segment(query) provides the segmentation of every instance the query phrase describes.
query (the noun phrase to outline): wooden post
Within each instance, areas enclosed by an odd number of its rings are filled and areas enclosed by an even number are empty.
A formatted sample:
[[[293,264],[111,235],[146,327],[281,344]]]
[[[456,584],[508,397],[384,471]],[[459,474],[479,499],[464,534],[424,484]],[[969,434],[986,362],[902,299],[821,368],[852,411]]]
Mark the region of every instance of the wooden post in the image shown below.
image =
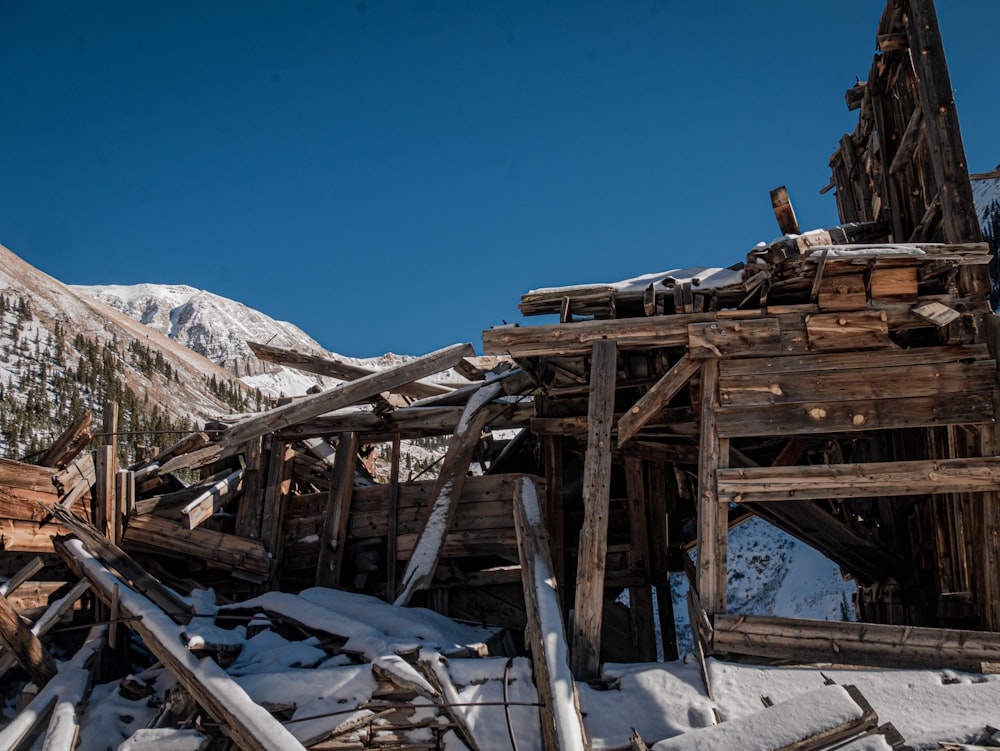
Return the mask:
[[[253,539],[260,539],[263,495],[263,488],[261,467],[265,459],[264,438],[258,437],[248,441],[245,457],[244,497],[237,510],[235,525],[235,534],[242,537]]]
[[[398,522],[399,494],[400,444],[400,435],[397,431],[393,436],[391,459],[389,498],[386,566],[387,570],[386,595],[386,600],[390,602],[394,601],[396,597],[396,566],[397,558],[396,554]]]
[[[272,444],[265,490],[261,524],[261,539],[272,561],[272,567],[269,579],[273,585],[278,579],[278,570],[281,559],[283,524],[289,489],[291,484],[289,463],[291,458],[291,450],[288,444],[276,440]]]
[[[113,541],[115,500],[117,465],[114,446],[106,444],[97,448],[95,452],[96,473],[93,521],[96,528],[107,538]]]
[[[583,680],[598,675],[604,600],[604,583],[606,563],[608,510],[610,498],[611,444],[617,364],[617,346],[614,340],[599,340],[593,343],[588,418],[588,439],[583,476],[584,523],[580,535],[573,634],[572,663],[574,675]]]
[[[536,489],[530,478],[522,477],[515,485],[514,516],[527,617],[526,641],[530,651],[540,703],[539,709],[543,748],[554,750],[583,749],[585,733],[579,710],[573,678],[566,660],[565,639],[560,604],[545,527]]]
[[[93,416],[91,412],[87,411],[80,414],[71,425],[56,441],[39,462],[39,466],[56,467],[63,467],[85,448],[92,436],[89,429]]]
[[[546,460],[546,509],[545,520],[553,558],[553,569],[557,583],[565,583],[564,482],[563,437],[554,435],[544,435],[543,444]]]
[[[30,676],[40,689],[57,673],[55,662],[38,639],[22,621],[5,597],[0,597],[0,639]]]
[[[634,456],[625,457],[626,490],[630,532],[629,569],[642,574],[641,584],[629,588],[629,610],[635,659],[641,662],[651,662],[656,660],[655,629],[651,583],[647,510],[647,503],[642,460]]]
[[[320,550],[315,580],[316,586],[329,587],[339,587],[343,563],[351,498],[353,490],[358,444],[358,434],[351,432],[339,434],[334,463],[334,473],[327,501],[323,530],[320,540]]]
[[[724,450],[716,428],[716,410],[719,404],[718,384],[719,364],[717,358],[704,361],[701,378],[701,422],[699,456],[697,519],[697,570],[698,592],[703,607],[710,615],[725,613],[726,607],[728,505],[719,501],[717,489],[716,470],[728,463],[728,442]]]

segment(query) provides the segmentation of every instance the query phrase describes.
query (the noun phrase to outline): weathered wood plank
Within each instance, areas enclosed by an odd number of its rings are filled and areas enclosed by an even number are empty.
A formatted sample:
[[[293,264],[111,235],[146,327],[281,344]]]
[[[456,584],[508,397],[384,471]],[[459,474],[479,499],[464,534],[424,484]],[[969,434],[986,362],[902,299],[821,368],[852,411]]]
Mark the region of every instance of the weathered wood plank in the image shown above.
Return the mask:
[[[805,316],[805,320],[810,350],[819,351],[890,348],[892,344],[888,336],[887,317],[885,311],[848,312]]]
[[[715,321],[707,323],[695,323],[688,326],[689,352],[690,359],[702,359],[722,357],[751,357],[774,356],[782,354],[781,334],[778,320],[774,318],[758,318],[758,319]]]
[[[950,398],[922,397],[878,400],[836,401],[823,401],[744,407],[723,407],[718,410],[717,420],[720,435],[729,438],[778,435],[783,436],[921,427],[954,424],[974,424],[991,423],[995,420],[994,391],[963,394],[961,399]]]
[[[991,492],[1000,484],[1000,457],[980,457],[963,459],[782,467],[758,467],[717,470],[720,502],[773,502],[811,499],[889,497],[951,493]]]
[[[508,354],[517,357],[576,354],[588,354],[596,340],[615,340],[620,348],[686,346],[688,339],[688,324],[714,321],[718,317],[713,313],[694,314],[579,322],[526,327],[514,326],[499,327],[483,331],[483,351],[488,354]]]
[[[786,235],[796,235],[800,234],[800,228],[786,186],[781,186],[770,191],[770,195],[772,206],[781,234]]]
[[[959,362],[882,367],[805,372],[743,375],[725,377],[720,380],[720,397],[722,405],[731,407],[800,402],[819,402],[876,400],[921,397],[929,397],[987,391],[996,385],[996,363],[992,359],[969,362]]]
[[[977,671],[981,670],[982,663],[1000,661],[1000,634],[995,633],[931,628],[740,615],[716,615],[713,619],[713,648],[716,653],[749,655],[774,659],[905,668],[949,667]]]
[[[536,489],[530,478],[524,477],[515,485],[514,516],[527,616],[526,640],[529,645],[540,702],[539,710],[544,748],[549,749],[583,749],[585,734],[577,700],[574,681],[570,669],[560,602],[544,520]]]
[[[226,568],[251,580],[260,581],[268,574],[270,564],[268,555],[262,542],[203,528],[189,529],[179,522],[150,515],[137,517],[131,520],[124,535],[123,545],[130,549],[154,550],[160,554],[181,558],[193,558]]]
[[[607,532],[610,495],[611,453],[611,431],[614,418],[614,404],[617,364],[617,347],[615,341],[599,340],[593,343],[593,357],[590,374],[590,394],[588,408],[588,436],[583,473],[583,490],[584,520],[580,535],[576,584],[575,612],[572,633],[572,672],[579,678],[591,678],[598,674],[604,601],[604,585],[607,550]]]
[[[744,359],[728,359],[720,362],[720,379],[723,384],[730,378],[749,375],[765,377],[781,373],[811,373],[823,371],[846,371],[876,367],[905,367],[965,361],[993,359],[986,344],[924,347],[910,349],[895,349],[887,351],[863,351],[832,354],[797,354],[774,358]]]
[[[820,310],[831,311],[849,311],[864,310],[867,305],[867,296],[864,277],[861,273],[824,277],[818,286],[817,293],[817,303]]]
[[[685,355],[669,369],[618,421],[618,446],[621,447],[649,422],[661,408],[667,404],[690,380],[700,370],[701,362]],[[532,420],[532,428],[535,428],[535,420]]]

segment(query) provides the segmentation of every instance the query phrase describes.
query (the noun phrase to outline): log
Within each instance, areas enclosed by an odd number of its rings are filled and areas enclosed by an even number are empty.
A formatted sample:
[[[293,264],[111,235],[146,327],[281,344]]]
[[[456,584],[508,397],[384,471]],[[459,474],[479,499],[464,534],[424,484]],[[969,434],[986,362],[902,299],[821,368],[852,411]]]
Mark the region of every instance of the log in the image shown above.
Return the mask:
[[[800,234],[800,227],[790,200],[786,186],[781,186],[770,191],[770,195],[772,206],[781,234],[786,235],[796,235]]]
[[[544,748],[554,750],[583,749],[585,733],[568,656],[568,649],[561,613],[561,606],[545,526],[536,488],[529,477],[522,477],[514,487],[514,516],[527,618],[526,641],[532,660],[536,685],[540,702],[539,713]]]
[[[89,584],[85,581],[80,581],[71,588],[69,592],[48,606],[45,611],[31,627],[30,632],[36,637],[40,639],[48,633],[75,604],[89,588]],[[0,679],[13,667],[18,660],[7,650],[0,657]]]
[[[250,751],[303,751],[303,747],[285,727],[251,699],[241,687],[211,658],[200,659],[185,649],[181,628],[154,603],[118,579],[85,549],[80,541],[68,540],[60,543],[68,563],[72,561],[79,573],[87,578],[95,590],[106,602],[110,602],[113,589],[117,585],[120,591],[119,608],[129,627],[141,637],[145,645],[210,715],[222,724],[224,730],[240,748]]]
[[[9,594],[14,592],[17,588],[30,579],[44,567],[44,561],[37,556],[32,559],[23,568],[19,570],[6,581],[0,584],[0,596],[6,597]]]
[[[588,410],[588,437],[582,479],[582,496],[584,508],[584,520],[580,534],[576,588],[575,611],[572,632],[572,666],[574,675],[582,679],[598,676],[603,615],[611,467],[611,431],[614,419],[614,405],[617,365],[617,347],[615,341],[601,340],[594,342]]]

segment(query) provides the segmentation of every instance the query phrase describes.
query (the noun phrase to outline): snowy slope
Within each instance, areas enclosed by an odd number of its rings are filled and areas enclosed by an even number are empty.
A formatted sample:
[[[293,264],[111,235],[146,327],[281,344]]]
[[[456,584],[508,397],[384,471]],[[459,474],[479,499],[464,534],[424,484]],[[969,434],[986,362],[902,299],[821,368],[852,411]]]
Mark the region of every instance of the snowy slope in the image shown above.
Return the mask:
[[[985,179],[972,181],[972,186],[974,202],[979,216],[981,225],[987,224],[987,212],[991,210],[996,211],[1000,211],[1000,178]]]

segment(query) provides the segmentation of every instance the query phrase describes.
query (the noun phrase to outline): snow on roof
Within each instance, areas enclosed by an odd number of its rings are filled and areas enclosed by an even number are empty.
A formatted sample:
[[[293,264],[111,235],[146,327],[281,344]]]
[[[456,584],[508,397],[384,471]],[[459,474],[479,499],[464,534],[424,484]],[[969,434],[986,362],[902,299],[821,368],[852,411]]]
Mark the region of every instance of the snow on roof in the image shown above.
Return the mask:
[[[574,292],[591,291],[599,289],[621,293],[641,293],[651,284],[655,287],[669,288],[677,284],[690,283],[694,286],[703,289],[710,289],[723,287],[738,283],[742,280],[742,273],[740,269],[695,266],[686,268],[642,275],[616,282],[574,285],[557,287],[541,288],[529,291],[525,296],[538,295],[546,295],[559,293],[570,294]]]

